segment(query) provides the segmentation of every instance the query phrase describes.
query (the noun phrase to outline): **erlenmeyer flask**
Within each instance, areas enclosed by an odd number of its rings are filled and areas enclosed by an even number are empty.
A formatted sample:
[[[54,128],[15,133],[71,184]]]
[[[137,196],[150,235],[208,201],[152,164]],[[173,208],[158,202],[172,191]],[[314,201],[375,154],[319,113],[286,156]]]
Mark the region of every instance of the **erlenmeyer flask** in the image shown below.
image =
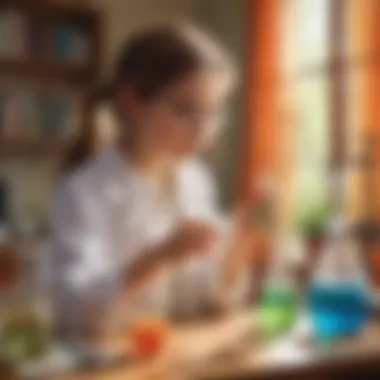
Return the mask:
[[[350,235],[349,224],[342,218],[338,218],[332,223],[329,233],[329,238],[314,272],[308,294],[308,305],[314,334],[318,340],[328,340],[352,335],[358,332],[364,325],[369,314],[369,291],[363,264],[360,259],[356,245]]]
[[[291,269],[287,250],[288,246],[286,240],[282,240],[277,243],[277,248],[274,253],[271,265],[269,269],[268,278],[266,279],[259,308],[259,316],[261,333],[265,339],[270,339],[287,332],[292,328],[296,319],[298,310],[298,298],[295,283]]]

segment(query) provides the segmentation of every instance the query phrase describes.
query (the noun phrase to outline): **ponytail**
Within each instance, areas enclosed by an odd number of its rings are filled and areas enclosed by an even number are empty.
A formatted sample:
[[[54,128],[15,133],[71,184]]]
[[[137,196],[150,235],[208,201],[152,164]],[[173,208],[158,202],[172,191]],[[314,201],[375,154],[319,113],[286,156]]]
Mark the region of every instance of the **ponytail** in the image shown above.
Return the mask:
[[[61,173],[65,174],[74,170],[88,159],[93,154],[96,149],[96,143],[98,135],[98,130],[93,119],[94,112],[99,105],[107,102],[110,98],[109,90],[106,88],[102,88],[93,94],[86,105],[84,122],[70,142],[67,150],[62,162],[61,169]]]

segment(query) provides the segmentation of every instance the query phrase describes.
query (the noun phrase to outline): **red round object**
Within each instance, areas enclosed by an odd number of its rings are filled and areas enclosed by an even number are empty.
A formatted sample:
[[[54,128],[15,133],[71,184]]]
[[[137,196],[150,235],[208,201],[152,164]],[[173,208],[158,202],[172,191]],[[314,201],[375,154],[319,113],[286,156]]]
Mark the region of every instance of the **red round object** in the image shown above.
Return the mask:
[[[153,356],[161,352],[167,341],[167,335],[168,337],[167,329],[165,325],[162,321],[151,319],[137,321],[132,327],[131,332],[131,338],[134,355],[140,357],[144,357]]]

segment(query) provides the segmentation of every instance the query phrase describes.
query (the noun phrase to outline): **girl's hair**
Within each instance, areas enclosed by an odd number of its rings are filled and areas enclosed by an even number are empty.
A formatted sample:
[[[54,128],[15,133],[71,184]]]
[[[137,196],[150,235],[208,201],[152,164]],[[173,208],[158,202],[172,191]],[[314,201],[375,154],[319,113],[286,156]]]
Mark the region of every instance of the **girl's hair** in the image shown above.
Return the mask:
[[[199,70],[216,70],[221,71],[227,76],[232,78],[234,74],[233,66],[228,55],[218,43],[205,33],[191,26],[163,25],[147,29],[133,36],[131,40],[123,47],[114,67],[113,80],[95,93],[88,107],[93,108],[98,104],[112,99],[121,85],[128,85],[142,101],[149,100],[157,96],[168,87],[182,78]],[[69,150],[63,166],[63,173],[73,170],[88,158],[92,152],[96,131],[91,120],[87,120]]]

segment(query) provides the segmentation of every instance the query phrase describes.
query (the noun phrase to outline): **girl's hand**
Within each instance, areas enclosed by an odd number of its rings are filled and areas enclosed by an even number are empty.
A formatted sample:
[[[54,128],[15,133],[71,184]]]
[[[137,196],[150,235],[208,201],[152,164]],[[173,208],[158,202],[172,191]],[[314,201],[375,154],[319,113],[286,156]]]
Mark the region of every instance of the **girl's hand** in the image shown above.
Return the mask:
[[[165,245],[165,249],[170,259],[175,259],[173,260],[182,259],[194,255],[204,254],[210,251],[217,239],[217,230],[210,223],[202,221],[196,221],[190,220],[182,222],[175,232],[169,239]]]
[[[238,278],[241,272],[247,269],[252,264],[254,264],[255,258],[255,245],[256,233],[253,224],[251,214],[251,206],[246,204],[242,204],[237,207],[233,216],[233,232],[231,245],[227,254],[224,266],[224,277],[227,285],[233,282]]]
[[[126,271],[124,284],[127,296],[134,294],[139,287],[145,283],[156,274],[164,267],[172,262],[196,255],[207,253],[213,245],[216,240],[216,230],[207,223],[199,221],[186,221],[181,223],[175,232],[162,244],[147,249],[138,255],[138,259]]]
[[[240,204],[236,209],[234,215],[234,239],[237,244],[242,248],[244,247],[243,251],[249,250],[249,249],[253,242],[255,234],[255,231],[252,218],[252,211],[251,213],[252,208],[251,204]]]

